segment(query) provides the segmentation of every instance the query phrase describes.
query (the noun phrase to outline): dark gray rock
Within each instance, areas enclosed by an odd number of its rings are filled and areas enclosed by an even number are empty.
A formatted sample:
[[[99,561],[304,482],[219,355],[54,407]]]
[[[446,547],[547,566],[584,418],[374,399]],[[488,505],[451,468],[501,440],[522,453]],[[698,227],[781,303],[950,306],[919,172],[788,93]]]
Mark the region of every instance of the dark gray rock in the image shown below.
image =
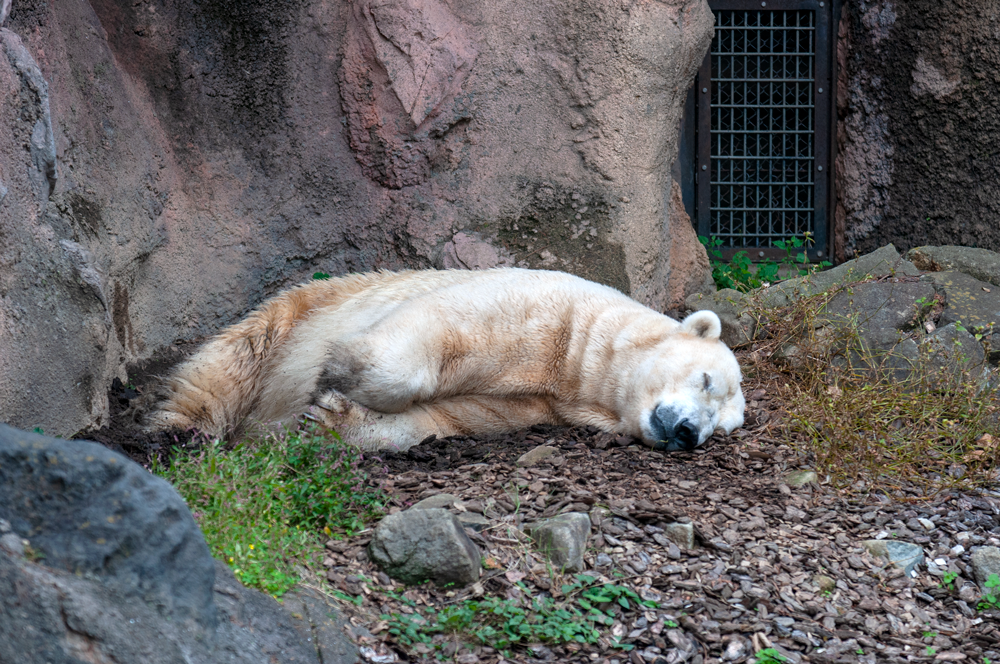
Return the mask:
[[[799,299],[820,293],[839,285],[860,281],[870,276],[876,277],[889,276],[916,276],[921,272],[910,262],[902,258],[893,245],[889,244],[875,251],[844,263],[834,268],[808,276],[785,280],[761,291],[761,302],[765,308],[786,306]]]
[[[937,329],[918,343],[920,362],[919,368],[930,378],[940,378],[957,375],[964,372],[976,372],[981,370],[987,361],[983,346],[968,330],[953,323]]]
[[[538,549],[545,554],[556,568],[569,572],[581,572],[584,568],[583,555],[590,532],[591,524],[589,515],[584,513],[566,513],[533,524],[527,525],[525,529],[535,542]]]
[[[408,510],[384,517],[375,529],[368,550],[371,559],[391,577],[409,584],[430,580],[439,585],[453,583],[465,585],[479,580],[481,557],[475,545],[466,534],[462,525],[452,513],[444,509]]]
[[[358,661],[357,649],[345,641],[333,608],[310,604],[307,630],[271,597],[241,585],[226,564],[213,560],[189,511],[172,487],[122,456],[93,443],[53,439],[0,425],[0,525],[4,546],[0,547],[0,662],[75,664],[82,662],[140,662],[144,664],[270,662],[294,664],[351,663]],[[337,632],[340,642],[331,635],[322,648],[312,635]]]
[[[844,351],[839,359],[855,370],[871,374],[875,377],[902,380],[908,377],[918,359],[918,344],[910,336],[923,336],[923,330],[919,329],[918,300],[932,301],[935,291],[931,284],[919,282],[885,282],[880,281],[856,284],[835,294],[816,318],[814,324],[818,329],[811,340],[788,344],[778,351],[792,362],[807,344],[815,344],[819,353],[839,348]]]
[[[985,249],[956,246],[925,246],[911,249],[906,256],[919,269],[932,272],[955,271],[963,273],[981,281],[1000,286],[1000,254]]]
[[[100,577],[104,585],[121,595],[139,597],[173,620],[192,620],[207,630],[213,630],[217,621],[211,592],[215,576],[215,565],[199,529],[183,500],[168,483],[121,456],[95,443],[54,439],[0,425],[0,517],[8,521],[14,532],[29,540],[33,549],[44,556],[45,566],[83,576]]]
[[[138,596],[125,594],[93,579],[19,559],[0,551],[0,662],[71,664],[86,662],[141,662],[145,664],[170,664],[178,662],[205,664],[267,661],[291,664],[319,664],[316,648],[294,628],[293,619],[273,599],[257,591],[243,587],[224,564],[218,562],[213,597],[218,606],[219,625],[211,631],[193,621],[165,620],[158,610]],[[331,648],[325,662],[358,662],[357,652]]]

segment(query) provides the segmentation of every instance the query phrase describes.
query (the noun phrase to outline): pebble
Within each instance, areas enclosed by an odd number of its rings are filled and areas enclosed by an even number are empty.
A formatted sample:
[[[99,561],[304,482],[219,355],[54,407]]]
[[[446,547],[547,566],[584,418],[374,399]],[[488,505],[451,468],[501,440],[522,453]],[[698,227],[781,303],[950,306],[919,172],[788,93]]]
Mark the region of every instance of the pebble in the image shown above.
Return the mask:
[[[546,445],[536,447],[524,454],[517,460],[516,465],[520,467],[528,467],[533,466],[548,458],[553,456],[558,452],[557,448]]]
[[[804,470],[800,471],[794,471],[787,474],[785,478],[785,484],[791,487],[800,487],[811,483],[815,484],[818,483],[818,475],[813,471]]]
[[[612,565],[612,560],[608,554],[602,552],[597,555],[596,560],[596,567],[606,567]]]

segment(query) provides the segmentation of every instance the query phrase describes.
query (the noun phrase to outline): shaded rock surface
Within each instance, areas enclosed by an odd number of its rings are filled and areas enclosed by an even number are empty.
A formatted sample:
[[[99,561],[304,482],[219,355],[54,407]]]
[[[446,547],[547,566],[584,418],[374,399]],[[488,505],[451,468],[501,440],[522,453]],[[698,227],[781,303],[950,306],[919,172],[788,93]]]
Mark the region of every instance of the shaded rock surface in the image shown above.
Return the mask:
[[[227,566],[212,559],[186,504],[169,485],[123,457],[94,443],[51,439],[0,425],[0,525],[9,530],[3,537],[27,540],[28,546],[0,548],[0,662],[65,663],[84,661],[209,663],[259,661],[305,663],[358,661],[357,651],[330,616],[335,609],[313,610],[316,627],[331,633],[324,652],[312,640],[313,626],[297,632],[295,621],[273,598],[241,585]]]
[[[959,272],[981,281],[1000,286],[1000,256],[996,252],[981,248],[946,245],[947,246],[924,246],[911,249],[906,256],[918,269],[933,272]]]

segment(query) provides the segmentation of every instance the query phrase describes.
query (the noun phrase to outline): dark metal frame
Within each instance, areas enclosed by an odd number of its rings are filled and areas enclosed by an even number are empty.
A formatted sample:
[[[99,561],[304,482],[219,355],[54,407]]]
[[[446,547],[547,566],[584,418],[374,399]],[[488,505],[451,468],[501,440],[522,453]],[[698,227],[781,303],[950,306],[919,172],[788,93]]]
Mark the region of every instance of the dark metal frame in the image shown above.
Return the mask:
[[[813,129],[814,133],[814,241],[807,254],[814,260],[828,260],[833,246],[829,233],[832,227],[834,124],[835,100],[833,42],[836,11],[840,3],[832,0],[709,0],[713,11],[765,11],[808,10],[815,12],[814,75],[813,97],[814,101]],[[706,55],[688,99],[682,131],[680,156],[687,173],[682,172],[685,203],[696,222],[699,235],[710,236],[711,178],[711,103],[711,52]],[[770,247],[744,246],[725,248],[722,253],[727,259],[740,250],[747,250],[753,260],[784,257],[784,252]]]

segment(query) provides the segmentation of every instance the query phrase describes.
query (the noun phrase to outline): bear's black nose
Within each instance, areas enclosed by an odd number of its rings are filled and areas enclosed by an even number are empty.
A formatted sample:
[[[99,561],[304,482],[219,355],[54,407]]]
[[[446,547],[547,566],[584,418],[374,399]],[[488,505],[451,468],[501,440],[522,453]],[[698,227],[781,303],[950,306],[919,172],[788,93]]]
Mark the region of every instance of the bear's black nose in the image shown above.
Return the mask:
[[[682,449],[686,451],[692,451],[697,447],[699,440],[699,430],[687,419],[682,419],[676,425],[674,429],[674,438],[679,442]]]

